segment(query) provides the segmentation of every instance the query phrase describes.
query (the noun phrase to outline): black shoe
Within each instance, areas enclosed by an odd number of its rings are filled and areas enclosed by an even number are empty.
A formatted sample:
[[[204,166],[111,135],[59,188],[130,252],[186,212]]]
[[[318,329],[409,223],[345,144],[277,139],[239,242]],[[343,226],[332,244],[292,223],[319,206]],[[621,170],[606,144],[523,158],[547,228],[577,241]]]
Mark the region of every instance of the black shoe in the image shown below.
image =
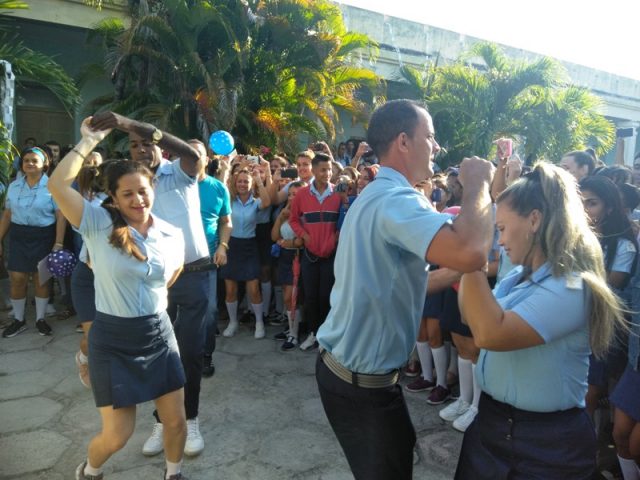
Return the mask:
[[[283,331],[275,335],[274,334],[274,339],[279,340],[287,340],[287,338],[289,334],[289,329],[287,329]]]
[[[52,330],[50,326],[48,325],[44,319],[41,319],[36,321],[36,327],[38,331],[39,334],[43,336],[51,336],[52,334]]]
[[[289,351],[295,349],[295,348],[298,344],[298,339],[292,336],[288,336],[286,340],[281,347],[282,352],[283,351]]]
[[[177,473],[179,474],[171,475],[169,478],[169,480],[187,480],[187,477],[183,476],[182,473]],[[166,477],[166,469],[164,475],[162,478],[165,479]]]
[[[8,327],[4,329],[2,336],[5,338],[10,338],[15,336],[21,333],[27,329],[26,322],[24,321],[20,321],[14,320]]]
[[[280,326],[285,325],[289,322],[288,321],[285,315],[281,313],[275,312],[273,312],[267,317],[269,325],[274,326]]]
[[[212,361],[212,356],[206,355],[204,357],[204,363],[202,372],[202,376],[208,378],[212,377],[214,375],[215,371],[215,367]]]
[[[215,336],[218,337],[219,337],[221,333],[220,332],[219,328],[217,326],[216,329]]]

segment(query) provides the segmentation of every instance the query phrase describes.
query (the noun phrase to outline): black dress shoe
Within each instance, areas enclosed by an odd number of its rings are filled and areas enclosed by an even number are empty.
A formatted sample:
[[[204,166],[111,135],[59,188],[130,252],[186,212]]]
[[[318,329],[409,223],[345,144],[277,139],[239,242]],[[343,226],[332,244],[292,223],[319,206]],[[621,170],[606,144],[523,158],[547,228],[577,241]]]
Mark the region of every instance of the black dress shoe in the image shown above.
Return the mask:
[[[215,367],[212,361],[212,356],[205,355],[204,358],[204,362],[203,366],[202,375],[204,377],[209,378],[213,376],[215,372]]]

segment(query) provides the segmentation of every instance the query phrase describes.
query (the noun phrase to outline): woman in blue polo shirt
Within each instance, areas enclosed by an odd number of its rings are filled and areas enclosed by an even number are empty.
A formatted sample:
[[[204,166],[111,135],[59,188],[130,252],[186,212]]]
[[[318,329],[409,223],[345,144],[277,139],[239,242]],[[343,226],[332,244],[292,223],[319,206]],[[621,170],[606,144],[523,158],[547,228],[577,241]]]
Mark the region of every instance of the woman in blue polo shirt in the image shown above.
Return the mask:
[[[497,199],[496,223],[500,234],[499,242],[516,267],[491,293],[483,271],[463,275],[460,288],[461,313],[471,329],[476,343],[481,349],[476,371],[482,391],[478,414],[465,434],[455,479],[590,479],[596,468],[596,440],[593,425],[584,408],[590,352],[600,357],[606,353],[616,325],[623,322],[622,306],[607,284],[600,244],[591,229],[573,178],[559,167],[539,162],[532,171],[506,189]]]
[[[239,325],[237,316],[238,282],[246,282],[246,288],[249,299],[256,318],[255,338],[263,338],[265,334],[262,301],[259,282],[260,272],[260,263],[256,238],[256,227],[258,216],[258,212],[270,206],[270,196],[261,179],[259,170],[255,167],[252,172],[246,169],[241,169],[233,176],[230,187],[231,203],[231,218],[233,227],[227,257],[227,263],[220,271],[220,275],[225,281],[225,297],[227,309],[229,316],[229,324],[223,332],[223,336],[228,337],[234,336],[238,329]],[[259,198],[254,198],[254,184],[259,194]]]
[[[2,241],[9,232],[9,247],[8,270],[10,274],[10,296],[14,314],[14,321],[3,332],[3,337],[10,338],[22,332],[27,328],[24,316],[26,302],[28,278],[32,273],[35,293],[36,315],[36,327],[41,336],[51,335],[52,330],[44,319],[49,298],[49,283],[41,284],[37,270],[37,264],[51,252],[62,248],[66,223],[47,188],[48,178],[45,172],[48,167],[48,158],[44,151],[36,146],[23,151],[19,159],[19,169],[24,175],[10,184],[6,199],[5,208],[0,224],[0,257],[2,253]]]
[[[91,130],[89,117],[81,124],[82,139],[57,167],[49,183],[51,193],[70,223],[78,229],[90,253],[94,275],[96,313],[89,335],[90,377],[94,398],[102,419],[102,431],[90,441],[87,459],[78,466],[75,478],[79,480],[102,479],[102,465],[127,443],[135,428],[136,404],[153,400],[164,424],[164,449],[166,456],[166,479],[179,480],[183,478],[180,472],[186,437],[186,423],[184,405],[184,389],[185,377],[175,336],[166,312],[168,288],[177,278],[184,262],[184,241],[181,231],[151,214],[154,198],[152,171],[140,163],[124,160],[111,162],[105,172],[105,185],[109,198],[100,206],[93,205],[72,187],[84,159],[109,132]]]

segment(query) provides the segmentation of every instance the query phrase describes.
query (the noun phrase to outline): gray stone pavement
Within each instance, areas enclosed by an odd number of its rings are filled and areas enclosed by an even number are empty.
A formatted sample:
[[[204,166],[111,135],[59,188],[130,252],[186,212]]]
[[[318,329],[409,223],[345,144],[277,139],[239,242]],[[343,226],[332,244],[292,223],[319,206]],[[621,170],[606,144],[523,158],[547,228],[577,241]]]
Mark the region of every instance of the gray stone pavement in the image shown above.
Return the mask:
[[[183,470],[190,480],[213,479],[231,480],[306,479],[340,480],[352,478],[347,464],[323,412],[314,378],[315,353],[297,351],[280,353],[279,342],[269,339],[255,340],[248,326],[243,326],[236,337],[229,339],[220,337],[214,359],[216,375],[202,382],[200,423],[206,450],[198,457],[185,460]],[[49,321],[55,333],[52,337],[39,336],[34,326],[33,313],[30,308],[26,316],[29,330],[11,339],[0,338],[0,478],[30,480],[73,480],[75,467],[85,458],[88,441],[99,430],[100,424],[91,393],[80,384],[73,359],[81,335],[75,332],[75,318]],[[436,480],[452,479],[462,437],[436,415],[439,408],[426,405],[426,394],[406,394],[407,399],[418,437],[417,451],[419,460],[414,470],[414,478]],[[125,448],[108,461],[105,467],[105,478],[112,480],[161,479],[164,467],[162,455],[149,459],[141,454],[142,445],[152,427],[152,403],[146,403],[138,408],[136,432]],[[268,327],[268,338],[278,331],[278,327]]]

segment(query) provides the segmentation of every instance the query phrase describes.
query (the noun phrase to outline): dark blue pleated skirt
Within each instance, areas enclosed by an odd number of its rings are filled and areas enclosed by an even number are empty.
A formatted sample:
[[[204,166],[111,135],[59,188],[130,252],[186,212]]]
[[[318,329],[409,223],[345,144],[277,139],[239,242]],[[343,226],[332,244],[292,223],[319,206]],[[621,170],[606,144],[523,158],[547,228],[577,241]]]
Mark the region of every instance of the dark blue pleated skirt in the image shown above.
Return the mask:
[[[229,250],[227,256],[227,264],[219,270],[219,275],[224,279],[239,281],[245,281],[258,279],[260,275],[260,261],[258,251],[258,245],[255,237],[251,238],[242,238],[230,237]]]
[[[610,402],[617,408],[621,410],[636,421],[640,423],[640,372],[633,369],[632,365],[627,365],[626,369],[623,374],[610,397]]]
[[[9,233],[9,255],[7,269],[15,272],[32,273],[37,272],[37,264],[52,251],[55,242],[56,228],[55,223],[49,226],[43,227],[38,227],[11,223]]]
[[[183,388],[185,381],[185,377],[175,336],[168,315],[164,312],[149,316],[130,318],[119,317],[97,312],[89,336],[89,370],[94,398],[97,408],[111,405],[115,408],[127,407],[158,398],[164,394]]]
[[[94,276],[93,272],[85,262],[78,261],[71,276],[71,293],[73,306],[77,313],[80,322],[89,322],[94,320],[96,314],[95,297]]]

